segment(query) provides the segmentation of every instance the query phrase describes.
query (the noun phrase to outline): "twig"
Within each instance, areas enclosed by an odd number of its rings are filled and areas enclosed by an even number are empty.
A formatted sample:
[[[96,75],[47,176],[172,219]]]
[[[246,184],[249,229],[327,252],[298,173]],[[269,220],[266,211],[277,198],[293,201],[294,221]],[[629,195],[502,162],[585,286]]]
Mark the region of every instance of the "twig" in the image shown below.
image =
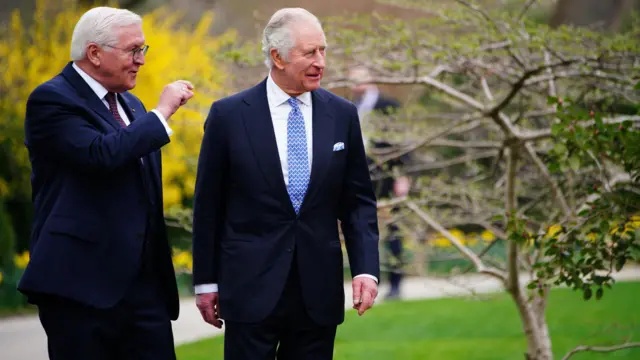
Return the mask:
[[[522,19],[528,11],[529,9],[537,0],[529,0],[524,6],[519,15],[518,14],[518,18],[521,22]]]
[[[613,352],[629,348],[640,347],[640,342],[628,342],[623,344],[612,346],[607,347],[582,345],[578,346],[565,355],[561,360],[567,360],[577,353],[587,351],[604,353]]]

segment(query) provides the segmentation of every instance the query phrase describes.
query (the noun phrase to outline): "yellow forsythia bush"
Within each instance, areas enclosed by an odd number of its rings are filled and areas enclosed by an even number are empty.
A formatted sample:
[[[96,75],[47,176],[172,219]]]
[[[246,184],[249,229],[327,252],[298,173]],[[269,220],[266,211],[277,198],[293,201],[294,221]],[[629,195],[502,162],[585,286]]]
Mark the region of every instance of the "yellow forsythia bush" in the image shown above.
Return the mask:
[[[217,63],[215,58],[221,47],[233,40],[234,33],[228,32],[221,36],[213,37],[208,31],[213,19],[213,13],[204,13],[198,24],[188,25],[179,24],[180,17],[164,7],[143,15],[143,26],[146,42],[150,47],[133,93],[140,98],[149,110],[157,105],[160,93],[166,84],[179,79],[190,80],[195,86],[196,96],[172,117],[170,124],[174,132],[170,143],[163,148],[163,184],[166,209],[189,202],[193,194],[197,156],[203,132],[203,125],[211,103],[222,93],[225,72]],[[31,91],[38,85],[59,73],[70,59],[70,44],[75,23],[87,9],[79,7],[72,1],[58,2],[57,8],[65,9],[51,16],[52,2],[38,0],[33,20],[27,29],[18,10],[14,11],[8,26],[0,32],[0,133],[0,144],[6,134],[18,134],[22,137],[26,101]],[[22,164],[28,164],[27,152],[21,139],[13,142],[12,155]],[[6,190],[6,184],[0,180],[0,189]]]

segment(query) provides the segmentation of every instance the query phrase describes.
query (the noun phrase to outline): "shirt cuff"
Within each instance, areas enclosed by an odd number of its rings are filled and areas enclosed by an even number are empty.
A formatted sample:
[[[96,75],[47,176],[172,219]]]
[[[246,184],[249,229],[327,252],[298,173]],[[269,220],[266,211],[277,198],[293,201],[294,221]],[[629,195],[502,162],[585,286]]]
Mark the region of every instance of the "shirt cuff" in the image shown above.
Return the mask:
[[[155,113],[165,128],[168,136],[171,136],[173,133],[172,129],[169,126],[165,118],[164,117],[158,110],[154,109],[153,108],[152,112]]]
[[[377,284],[378,282],[378,278],[372,275],[366,274],[360,274],[355,276],[354,275],[354,279],[360,277],[365,277],[373,279]]]
[[[214,293],[218,292],[218,285],[216,284],[203,284],[199,285],[196,285],[194,288],[195,294]]]

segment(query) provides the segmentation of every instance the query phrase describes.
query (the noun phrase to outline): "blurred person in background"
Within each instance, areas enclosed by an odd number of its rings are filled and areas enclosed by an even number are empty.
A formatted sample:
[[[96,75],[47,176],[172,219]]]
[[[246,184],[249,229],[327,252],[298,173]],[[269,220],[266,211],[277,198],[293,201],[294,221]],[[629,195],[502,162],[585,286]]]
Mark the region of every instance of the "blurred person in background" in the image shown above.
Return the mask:
[[[359,116],[362,122],[366,122],[369,115],[375,112],[388,116],[400,108],[399,101],[389,96],[383,95],[373,80],[369,70],[363,66],[354,66],[348,73],[348,80],[352,83],[351,90],[352,98],[358,109]],[[401,230],[395,222],[389,222],[386,227],[386,235],[383,240],[389,252],[388,264],[389,270],[389,292],[386,296],[387,299],[395,299],[399,298],[405,263],[404,259],[405,255],[403,243],[404,239]],[[406,176],[384,176],[385,170],[389,171],[395,167],[405,165],[410,157],[404,156],[398,159],[391,160],[382,166],[375,167],[372,173],[376,178],[382,177],[373,181],[376,197],[389,199],[407,196],[410,188],[410,179]],[[369,138],[363,134],[368,149],[383,149],[393,147],[387,138]],[[383,210],[386,219],[390,220],[400,209],[395,207],[389,211]],[[368,155],[368,164],[372,165],[375,161]]]
[[[145,62],[146,47],[141,17],[129,11],[99,6],[88,11],[76,23],[71,44],[71,60],[60,74],[39,86],[31,93],[26,106],[25,132],[32,170],[32,192],[35,213],[30,244],[31,259],[18,287],[39,310],[39,318],[47,336],[49,357],[54,360],[118,360],[135,359],[164,360],[175,359],[171,321],[178,317],[179,302],[176,283],[163,215],[160,149],[169,142],[172,134],[169,124],[172,115],[193,96],[193,86],[187,81],[177,81],[165,87],[155,108],[148,112],[140,100],[128,91],[135,87],[137,74]]]
[[[321,23],[314,15],[301,8],[286,8],[275,12],[264,29],[263,50],[270,73],[258,85],[213,103],[206,124],[199,160],[194,201],[193,250],[196,303],[205,321],[217,327],[225,326],[224,355],[225,360],[332,360],[337,326],[344,321],[344,286],[343,257],[337,224],[340,219],[353,278],[353,306],[361,316],[372,306],[376,297],[379,272],[378,229],[376,203],[368,170],[357,110],[352,103],[321,88],[320,84],[325,68],[326,39]]]

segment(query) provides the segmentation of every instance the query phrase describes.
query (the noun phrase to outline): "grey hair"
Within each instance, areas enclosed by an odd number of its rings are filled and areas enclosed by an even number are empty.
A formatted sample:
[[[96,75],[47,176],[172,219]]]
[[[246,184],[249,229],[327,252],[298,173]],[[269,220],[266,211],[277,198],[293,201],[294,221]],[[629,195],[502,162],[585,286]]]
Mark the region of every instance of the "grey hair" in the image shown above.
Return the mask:
[[[116,46],[118,42],[118,29],[126,26],[142,24],[142,20],[140,16],[128,10],[108,7],[95,7],[84,13],[78,21],[74,29],[72,37],[70,54],[72,61],[77,61],[83,59],[86,54],[87,45],[92,42],[102,45]]]
[[[262,51],[265,58],[265,65],[270,69],[274,66],[270,53],[271,49],[275,48],[283,59],[288,60],[289,53],[295,46],[295,39],[292,26],[299,22],[308,21],[315,25],[322,31],[322,25],[318,18],[310,12],[302,8],[283,8],[274,13],[264,29],[262,41]]]

